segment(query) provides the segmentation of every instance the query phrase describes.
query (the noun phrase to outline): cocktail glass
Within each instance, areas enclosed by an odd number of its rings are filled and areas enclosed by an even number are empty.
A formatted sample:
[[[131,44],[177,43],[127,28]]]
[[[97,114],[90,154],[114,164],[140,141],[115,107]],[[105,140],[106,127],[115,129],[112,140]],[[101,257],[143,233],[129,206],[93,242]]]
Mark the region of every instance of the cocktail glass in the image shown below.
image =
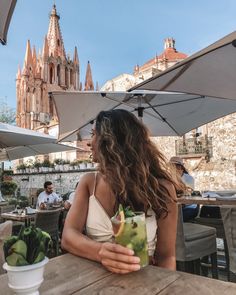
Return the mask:
[[[135,216],[125,218],[124,220],[120,220],[115,216],[111,218],[116,243],[131,249],[134,251],[134,255],[140,257],[140,266],[143,267],[147,266],[149,263],[147,240],[146,226],[145,219],[145,212],[134,212]]]

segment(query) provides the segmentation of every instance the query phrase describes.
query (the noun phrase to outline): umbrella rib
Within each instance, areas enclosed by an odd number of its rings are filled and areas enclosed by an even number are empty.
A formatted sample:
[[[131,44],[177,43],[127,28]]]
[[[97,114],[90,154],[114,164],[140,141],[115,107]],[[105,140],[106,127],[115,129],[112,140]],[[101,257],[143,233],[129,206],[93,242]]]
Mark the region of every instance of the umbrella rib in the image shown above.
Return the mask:
[[[145,101],[153,110],[162,120],[164,122],[179,136],[181,135],[175,130],[175,128],[166,120],[167,119],[163,117],[150,103],[146,101],[145,97],[144,99]]]
[[[201,99],[205,99],[205,96],[200,96],[196,97],[183,100],[179,100],[171,102],[159,104],[151,105],[149,102],[145,101],[150,107],[144,108],[147,109],[155,107],[159,107],[166,106],[179,103],[184,103],[189,101]]]

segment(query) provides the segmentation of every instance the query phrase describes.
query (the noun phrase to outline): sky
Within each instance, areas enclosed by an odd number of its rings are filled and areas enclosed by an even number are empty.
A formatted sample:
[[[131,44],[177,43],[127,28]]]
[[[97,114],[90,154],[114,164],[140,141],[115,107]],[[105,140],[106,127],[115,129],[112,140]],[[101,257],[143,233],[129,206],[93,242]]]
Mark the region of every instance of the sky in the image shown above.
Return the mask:
[[[73,56],[74,47],[77,46],[81,69],[80,79],[84,83],[87,61],[89,60],[91,65],[94,83],[98,82],[100,87],[107,81],[123,73],[132,73],[136,64],[141,65],[156,55],[163,53],[164,39],[168,37],[174,37],[177,51],[191,55],[230,33],[236,29],[236,0],[201,0],[195,1],[183,0],[78,0],[18,0],[15,9],[8,32],[7,46],[0,45],[0,102],[4,102],[15,109],[16,104],[15,80],[18,64],[22,69],[25,53],[27,39],[31,41],[31,47],[35,45],[37,53],[43,46],[43,41],[48,29],[50,12],[55,2],[60,18],[60,25],[66,52]]]

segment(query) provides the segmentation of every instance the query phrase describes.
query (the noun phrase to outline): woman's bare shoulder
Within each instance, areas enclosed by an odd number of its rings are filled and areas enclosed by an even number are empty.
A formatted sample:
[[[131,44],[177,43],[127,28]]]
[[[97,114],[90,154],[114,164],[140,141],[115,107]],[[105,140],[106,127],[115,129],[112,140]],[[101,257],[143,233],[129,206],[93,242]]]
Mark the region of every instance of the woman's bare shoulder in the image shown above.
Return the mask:
[[[177,199],[176,192],[176,190],[172,182],[166,179],[159,179],[159,182],[163,188],[164,187],[167,190],[170,196],[175,200]]]
[[[82,187],[87,189],[88,192],[91,193],[95,183],[95,180],[96,172],[89,172],[84,174],[83,174],[80,179],[79,183],[79,187],[82,188]]]
[[[84,174],[80,177],[80,182],[88,183],[95,180],[95,178],[96,172],[88,172]]]

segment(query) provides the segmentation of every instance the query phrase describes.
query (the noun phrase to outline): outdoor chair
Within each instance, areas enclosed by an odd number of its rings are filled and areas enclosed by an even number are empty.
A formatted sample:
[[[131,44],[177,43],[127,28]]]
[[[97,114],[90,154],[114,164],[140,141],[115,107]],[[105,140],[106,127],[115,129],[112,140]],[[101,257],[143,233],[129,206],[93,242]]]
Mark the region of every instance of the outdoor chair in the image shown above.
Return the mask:
[[[53,209],[55,210],[51,210],[39,211],[36,213],[35,226],[40,228],[42,230],[50,234],[51,237],[53,242],[53,249],[57,257],[59,253],[59,218],[61,211],[60,209]]]
[[[236,282],[236,208],[234,207],[223,207],[223,206],[219,209],[221,209],[221,214],[223,222],[225,232],[225,236],[227,241],[229,256],[229,281],[234,282]]]
[[[208,226],[213,227],[216,229],[216,237],[223,240],[224,248],[225,264],[225,272],[226,270],[228,281],[230,277],[229,266],[229,256],[227,243],[223,222],[220,211],[220,207],[216,206],[202,206],[199,216],[194,219],[195,223]],[[212,212],[212,214],[208,213]]]
[[[11,236],[12,232],[12,221],[7,221],[1,224],[0,225],[0,274],[3,274],[4,272],[2,266],[5,261],[3,249],[3,245],[4,241],[6,238]]]
[[[192,223],[183,223],[182,208],[179,204],[178,209],[178,224],[177,228],[176,251],[177,269],[179,270],[201,275],[200,274],[200,259],[209,255],[211,260],[212,276],[214,278],[218,278],[217,263],[216,233],[216,229],[211,227]]]

